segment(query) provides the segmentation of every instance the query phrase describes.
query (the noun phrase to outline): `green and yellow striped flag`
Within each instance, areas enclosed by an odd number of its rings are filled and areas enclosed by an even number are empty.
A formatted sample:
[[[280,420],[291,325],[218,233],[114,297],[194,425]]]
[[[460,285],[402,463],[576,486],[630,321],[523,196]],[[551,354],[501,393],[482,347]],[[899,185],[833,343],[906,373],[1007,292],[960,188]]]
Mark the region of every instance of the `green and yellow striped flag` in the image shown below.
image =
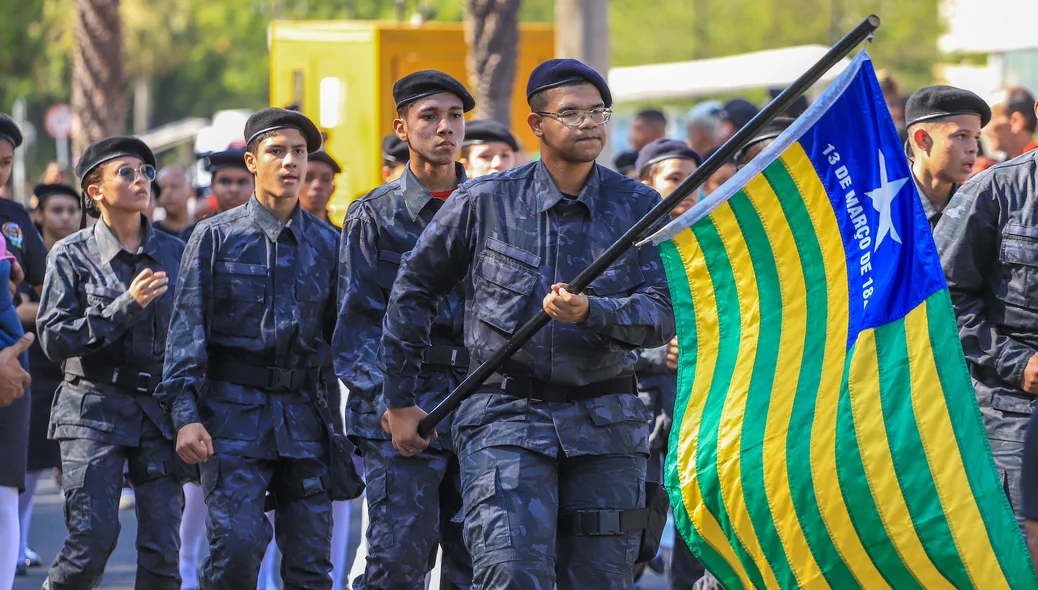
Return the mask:
[[[985,588],[1038,589],[1028,553],[996,471],[958,339],[954,313],[930,230],[867,54],[862,52],[805,115],[727,184],[654,237],[665,263],[676,315],[680,352],[678,392],[665,475],[678,529],[702,562],[728,588]]]

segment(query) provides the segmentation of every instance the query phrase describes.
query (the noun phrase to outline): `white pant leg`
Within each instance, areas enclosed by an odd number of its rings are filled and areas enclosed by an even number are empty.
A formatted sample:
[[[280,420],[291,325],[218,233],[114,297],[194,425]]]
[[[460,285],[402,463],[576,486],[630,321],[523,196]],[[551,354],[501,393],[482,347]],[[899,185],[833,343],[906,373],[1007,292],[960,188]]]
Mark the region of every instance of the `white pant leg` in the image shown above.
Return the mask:
[[[21,536],[19,529],[19,492],[16,487],[0,487],[0,588],[9,588],[13,586]]]
[[[205,522],[207,511],[201,486],[193,483],[188,483],[183,486],[184,492],[184,510],[180,527],[181,543],[179,563],[183,589],[194,589],[198,587],[200,559],[202,547],[205,540],[206,529]]]

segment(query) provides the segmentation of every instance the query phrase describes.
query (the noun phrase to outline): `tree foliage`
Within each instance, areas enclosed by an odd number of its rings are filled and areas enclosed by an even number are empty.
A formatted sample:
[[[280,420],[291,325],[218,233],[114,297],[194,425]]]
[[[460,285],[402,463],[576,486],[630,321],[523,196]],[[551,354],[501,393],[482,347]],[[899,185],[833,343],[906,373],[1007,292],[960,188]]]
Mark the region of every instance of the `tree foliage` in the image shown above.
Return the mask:
[[[908,91],[931,82],[932,66],[938,59],[936,40],[941,31],[936,0],[653,0],[610,0],[609,9],[613,65],[625,65],[690,60],[800,44],[832,42],[872,11],[884,20],[870,49],[877,66],[890,69]],[[258,108],[267,105],[269,87],[267,29],[271,19],[395,19],[396,0],[122,0],[123,9],[127,84],[141,76],[148,77],[152,87],[151,124],[158,125],[190,116],[210,117],[215,110],[227,108]],[[43,113],[52,103],[69,100],[69,63],[73,51],[74,0],[0,0],[0,111],[9,112],[15,98],[26,98],[31,122],[41,129]],[[422,0],[422,13],[435,20],[460,21],[464,14],[464,0]],[[552,21],[553,0],[521,0],[520,21]],[[40,167],[51,152],[42,149],[34,158]],[[408,13],[415,11],[416,0],[407,0]]]

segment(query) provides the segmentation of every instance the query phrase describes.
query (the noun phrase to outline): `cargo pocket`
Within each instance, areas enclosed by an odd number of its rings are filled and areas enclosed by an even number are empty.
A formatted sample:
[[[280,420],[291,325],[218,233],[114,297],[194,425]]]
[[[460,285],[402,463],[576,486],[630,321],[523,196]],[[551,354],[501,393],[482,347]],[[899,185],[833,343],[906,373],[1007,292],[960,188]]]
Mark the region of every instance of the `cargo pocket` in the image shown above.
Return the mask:
[[[644,424],[647,429],[654,417],[645,405],[637,396],[628,394],[612,394],[593,398],[587,402],[586,406],[592,423],[596,426],[607,426],[623,422],[639,422]]]
[[[326,440],[324,427],[315,408],[309,404],[284,404],[284,418],[291,438],[296,441],[322,441]]]
[[[388,479],[386,470],[381,469],[372,473],[366,484],[366,491],[369,513],[368,541],[372,547],[381,548],[388,548],[393,546],[395,542],[388,491]]]
[[[402,259],[402,254],[386,250],[379,251],[379,257],[376,268],[376,280],[383,293],[385,300],[388,301],[393,284],[399,271],[400,264]]]
[[[539,275],[511,252],[505,253],[490,250],[480,255],[474,270],[474,284],[476,291],[476,298],[483,303],[476,307],[476,315],[482,321],[506,334],[512,334],[522,318],[526,305],[539,281]]]
[[[1002,230],[1002,240],[999,255],[1003,270],[1003,281],[995,293],[1006,303],[1018,307],[1033,309],[1033,293],[1038,287],[1038,227],[1034,227],[1008,223]]]
[[[262,322],[265,309],[267,278],[266,266],[222,261],[217,261],[214,266],[213,293],[216,311],[212,318],[212,331],[233,337],[257,338],[261,336]]]
[[[264,406],[256,404],[242,404],[223,400],[211,399],[204,400],[199,409],[202,422],[213,438],[218,438],[251,441],[256,439],[259,427],[260,415]]]
[[[501,491],[497,467],[477,477],[464,492],[463,496],[466,500],[467,514],[465,528],[466,546],[470,548],[474,562],[481,559],[489,552],[512,547],[509,519]]]

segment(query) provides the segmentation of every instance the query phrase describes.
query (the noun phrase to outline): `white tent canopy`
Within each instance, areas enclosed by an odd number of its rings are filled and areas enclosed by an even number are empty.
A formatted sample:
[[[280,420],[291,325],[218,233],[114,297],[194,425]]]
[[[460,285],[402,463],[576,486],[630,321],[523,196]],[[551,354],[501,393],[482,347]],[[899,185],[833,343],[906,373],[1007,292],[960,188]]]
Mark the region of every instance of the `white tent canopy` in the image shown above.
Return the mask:
[[[611,68],[608,77],[609,86],[615,103],[671,99],[691,98],[763,88],[785,88],[815,64],[830,48],[822,45],[806,45],[719,58],[706,59],[694,61]],[[843,59],[821,78],[820,82],[829,82],[847,67],[849,60]]]

